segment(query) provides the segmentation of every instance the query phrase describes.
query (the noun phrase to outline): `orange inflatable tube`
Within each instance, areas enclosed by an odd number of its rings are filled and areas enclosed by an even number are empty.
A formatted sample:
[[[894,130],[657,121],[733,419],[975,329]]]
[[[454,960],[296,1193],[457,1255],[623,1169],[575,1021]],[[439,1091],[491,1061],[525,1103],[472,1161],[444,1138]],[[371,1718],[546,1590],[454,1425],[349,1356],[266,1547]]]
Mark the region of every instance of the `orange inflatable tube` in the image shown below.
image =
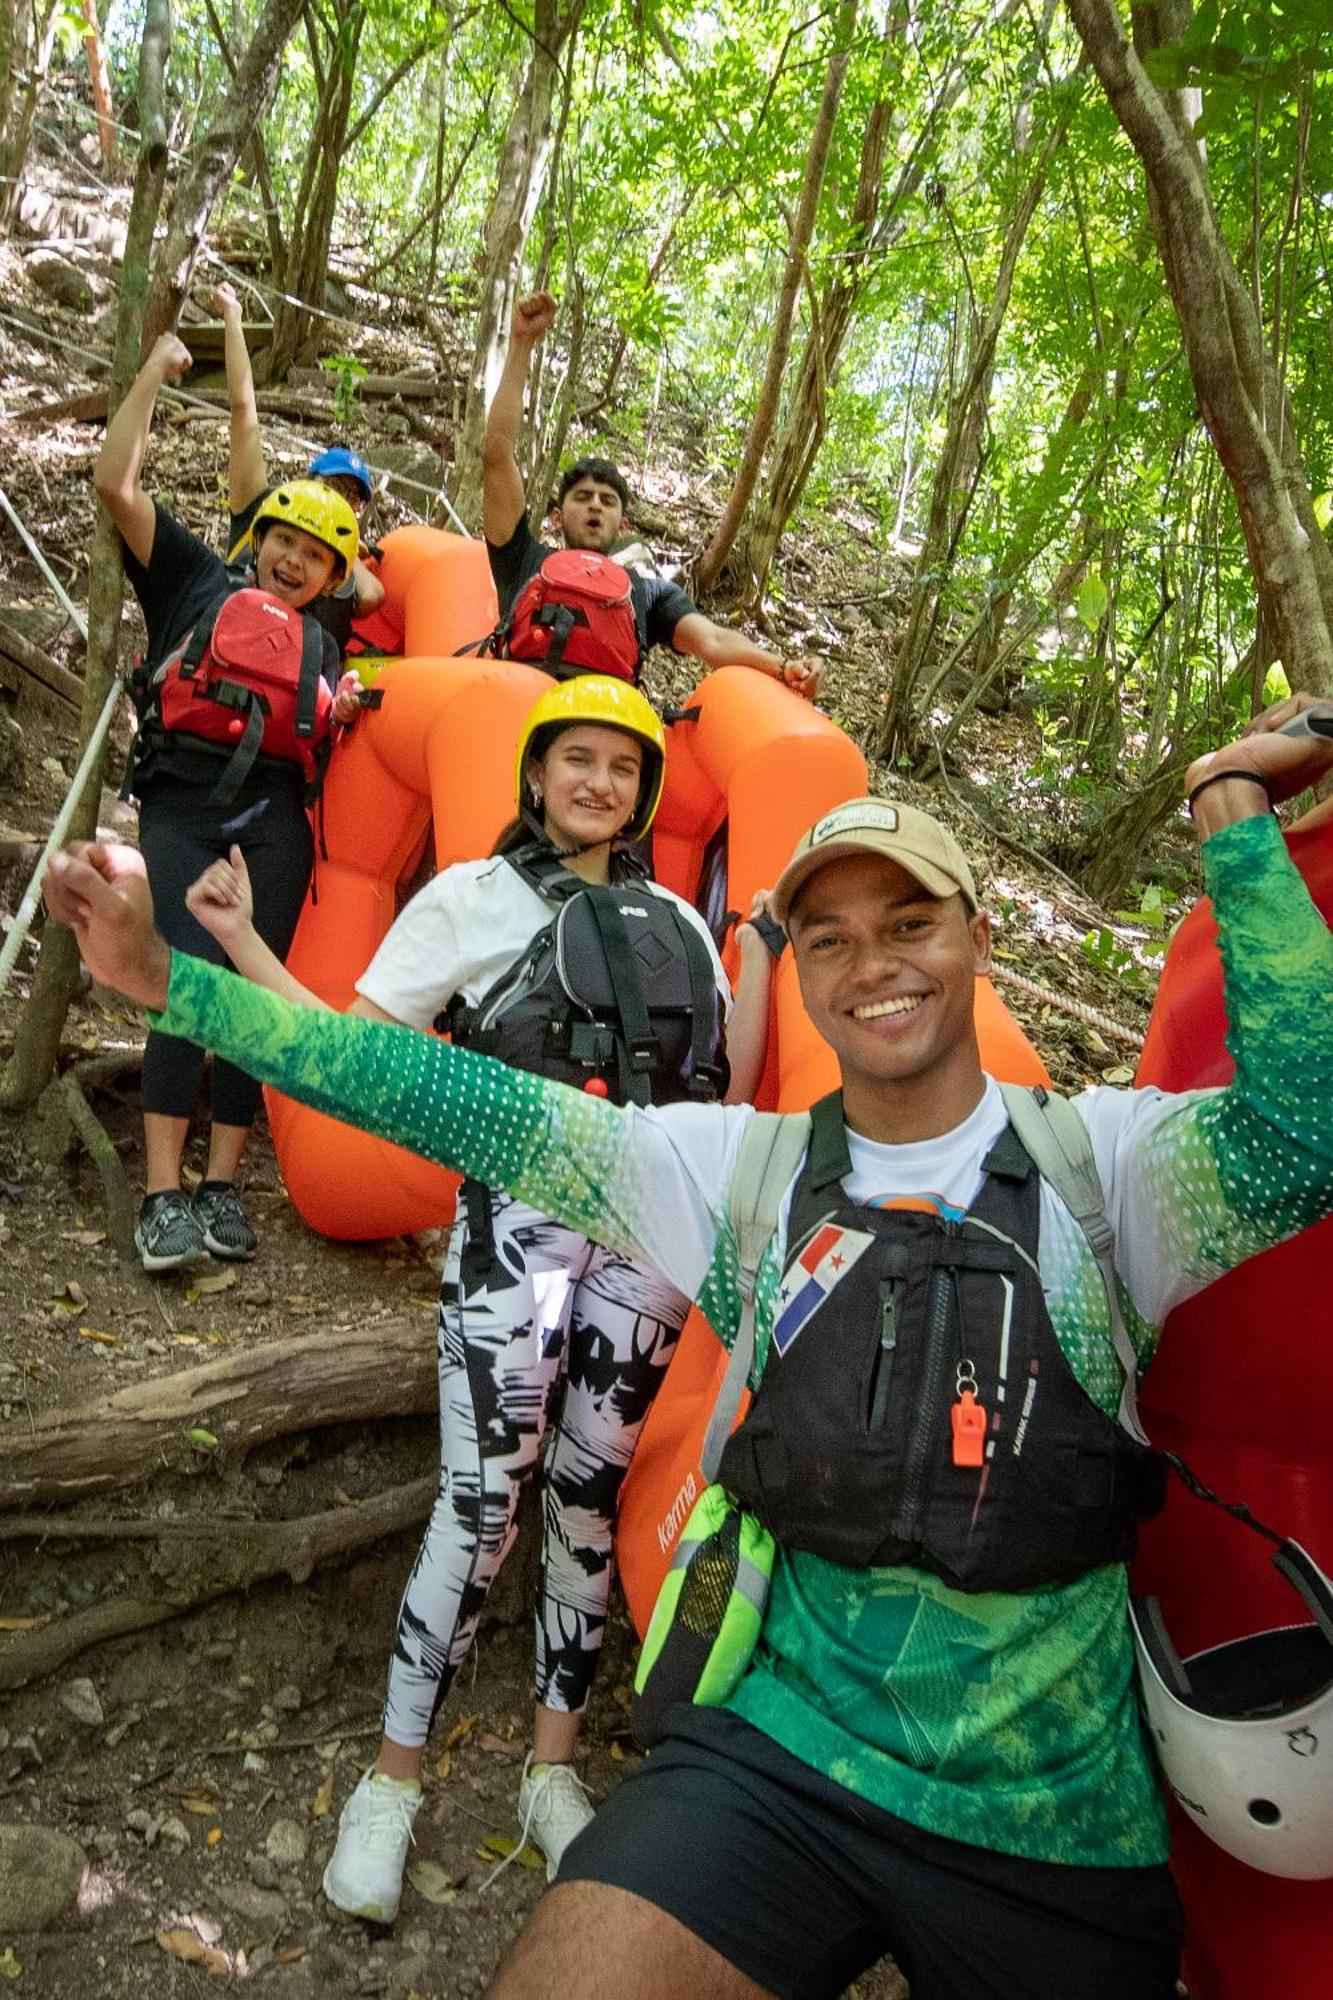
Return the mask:
[[[514,756],[522,719],[549,681],[533,667],[455,655],[495,623],[496,609],[482,543],[411,527],[388,536],[382,546],[381,574],[392,611],[400,612],[408,658],[386,661],[377,678],[383,705],[365,715],[335,752],[325,785],[321,850],[314,887],[287,962],[295,976],[339,1009],[347,1005],[422,858],[431,828],[436,869],[486,854],[513,811]],[[653,835],[659,877],[692,899],[707,849],[721,860],[721,886],[732,905],[747,908],[754,890],[774,880],[801,831],[825,809],[865,790],[865,762],[841,729],[778,683],[747,669],[726,668],[706,678],[669,734],[666,788]],[[324,1235],[365,1240],[438,1225],[452,1214],[453,1178],[396,1148],[270,1093],[270,1123],[288,1190],[303,1219]],[[768,1090],[784,1101],[799,1101],[821,1045],[796,1002],[785,970],[780,973]]]
[[[1328,1455],[1328,1413],[1333,1404],[1333,1223],[1331,1218],[1239,1267],[1171,1314],[1140,1402],[1153,1442],[1179,1453],[1211,1488],[1302,1543],[1325,1570],[1333,1570],[1333,1472]],[[1193,2000],[1258,2000],[1258,1996],[1321,1996],[1332,1993],[1333,1881],[1284,1880],[1248,1868],[1206,1839],[1192,1821],[1173,1809],[1173,1868],[1187,1913],[1185,1973]],[[1160,1597],[1174,1642],[1183,1657],[1249,1632],[1291,1623],[1296,1601],[1271,1568],[1271,1549],[1172,1482],[1166,1511],[1145,1526],[1133,1579],[1136,1590]],[[1136,1082],[1176,1091],[1225,1084],[1231,1079],[1216,928],[1206,900],[1192,911],[1170,944]],[[1325,920],[1333,925],[1333,809],[1324,806],[1290,831],[1287,846]],[[1327,1062],[1327,1023],[1309,1023],[1311,1063]]]

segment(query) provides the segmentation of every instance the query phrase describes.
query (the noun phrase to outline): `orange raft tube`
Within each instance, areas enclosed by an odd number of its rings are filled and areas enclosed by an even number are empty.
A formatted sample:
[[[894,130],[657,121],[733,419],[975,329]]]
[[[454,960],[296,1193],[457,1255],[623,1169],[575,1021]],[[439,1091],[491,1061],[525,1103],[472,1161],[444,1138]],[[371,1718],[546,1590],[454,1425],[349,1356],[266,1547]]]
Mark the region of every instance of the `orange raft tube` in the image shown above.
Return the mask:
[[[408,657],[386,662],[376,678],[384,699],[337,748],[325,786],[323,840],[316,881],[287,963],[296,977],[335,1007],[345,1008],[419,866],[432,831],[436,869],[486,854],[513,810],[514,757],[522,718],[550,680],[531,667],[455,655],[493,627],[497,611],[482,543],[414,526],[385,537],[380,572]],[[718,905],[747,911],[753,892],[774,882],[799,837],[823,811],[866,790],[865,760],[841,730],[785,687],[749,669],[724,668],[704,679],[669,734],[666,787],[654,828],[655,867],[662,882],[694,901],[713,881]],[[293,1202],[309,1226],[336,1239],[371,1239],[443,1224],[452,1216],[455,1176],[270,1091],[269,1114],[278,1158]],[[678,1527],[681,1498],[698,1479],[697,1454],[722,1365],[720,1344],[700,1315],[692,1311],[623,1490],[617,1551],[630,1608],[642,1630]],[[757,1100],[769,1108],[803,1108],[837,1084],[833,1057],[804,1014],[789,955],[776,968],[770,1055]],[[1039,1059],[988,981],[977,981],[977,1017],[986,1065],[1005,1080],[1048,1081]]]
[[[531,666],[455,655],[493,627],[497,611],[482,542],[411,527],[385,538],[380,573],[411,657],[387,661],[376,675],[383,706],[366,714],[336,750],[325,785],[321,852],[315,882],[287,962],[295,976],[335,1007],[346,1008],[421,861],[432,828],[435,868],[485,855],[514,810],[514,757],[523,716],[551,681]],[[693,899],[704,867],[717,871],[719,893],[740,909],[775,878],[800,833],[825,809],[865,790],[865,761],[841,730],[783,686],[748,669],[724,668],[703,681],[669,736],[666,787],[653,834],[660,880]],[[455,1178],[394,1147],[269,1092],[274,1143],[291,1198],[308,1225],[336,1239],[370,1239],[440,1225],[451,1217]],[[801,1094],[804,1075],[818,1069],[819,1043],[781,976],[767,1090]]]
[[[1328,1454],[1328,1417],[1333,1401],[1333,1218],[1235,1269],[1171,1315],[1140,1402],[1153,1442],[1179,1453],[1209,1487],[1303,1544],[1324,1570],[1333,1570],[1333,1473]],[[1172,1866],[1188,1917],[1184,1972],[1193,2000],[1251,2000],[1251,1996],[1321,1996],[1332,1993],[1333,1881],[1290,1881],[1249,1869],[1206,1839],[1193,1823],[1173,1808]],[[1174,1643],[1182,1656],[1292,1620],[1296,1600],[1272,1569],[1270,1548],[1215,1509],[1194,1500],[1173,1480],[1165,1512],[1145,1527],[1133,1578],[1135,1589],[1160,1597]],[[1224,1085],[1234,1072],[1226,1049],[1221,969],[1210,905],[1201,901],[1181,926],[1168,952],[1136,1082],[1175,1091]],[[1333,813],[1322,807],[1290,831],[1288,848],[1325,920],[1333,924]],[[1312,1064],[1327,1061],[1327,1022],[1309,1025]]]

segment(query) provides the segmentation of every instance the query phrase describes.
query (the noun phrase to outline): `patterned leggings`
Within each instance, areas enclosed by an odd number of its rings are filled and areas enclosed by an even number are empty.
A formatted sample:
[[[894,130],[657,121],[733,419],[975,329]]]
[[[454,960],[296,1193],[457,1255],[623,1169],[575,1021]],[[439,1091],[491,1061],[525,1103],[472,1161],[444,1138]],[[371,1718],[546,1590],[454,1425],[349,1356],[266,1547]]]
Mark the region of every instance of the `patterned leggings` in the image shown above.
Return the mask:
[[[501,1192],[490,1192],[495,1253],[484,1273],[464,1259],[470,1231],[461,1199],[444,1267],[439,1316],[441,1488],[401,1604],[384,1717],[385,1733],[401,1745],[422,1746],[455,1673],[471,1646],[487,1592],[512,1546],[519,1494],[538,1461],[551,1420],[556,1419],[545,1453],[544,1526],[536,1628],[536,1700],[551,1709],[576,1714],[586,1706],[603,1639],[612,1565],[612,1531],[619,1488],[688,1310],[688,1301],[656,1272],[597,1245]]]

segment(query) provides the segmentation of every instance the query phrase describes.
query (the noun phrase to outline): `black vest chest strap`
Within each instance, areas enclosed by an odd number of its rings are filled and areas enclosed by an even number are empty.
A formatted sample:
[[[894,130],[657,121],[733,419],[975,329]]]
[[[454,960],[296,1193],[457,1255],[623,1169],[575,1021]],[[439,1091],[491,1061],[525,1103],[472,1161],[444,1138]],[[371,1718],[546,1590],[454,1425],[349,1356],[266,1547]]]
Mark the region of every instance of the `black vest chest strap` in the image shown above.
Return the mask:
[[[839,1096],[813,1107],[810,1146],[791,1201],[784,1277],[763,1374],[749,1413],[723,1451],[718,1477],[786,1545],[853,1567],[905,1565],[932,1571],[964,1591],[1018,1590],[1062,1583],[1131,1553],[1137,1523],[1162,1504],[1163,1465],[1090,1400],[1063,1354],[1045,1302],[1038,1265],[1041,1176],[1010,1125],[989,1148],[978,1195],[965,1215],[919,1202],[907,1207],[859,1207],[841,1189],[852,1165]],[[960,1456],[955,1419],[966,1394],[985,1425],[972,1462]]]

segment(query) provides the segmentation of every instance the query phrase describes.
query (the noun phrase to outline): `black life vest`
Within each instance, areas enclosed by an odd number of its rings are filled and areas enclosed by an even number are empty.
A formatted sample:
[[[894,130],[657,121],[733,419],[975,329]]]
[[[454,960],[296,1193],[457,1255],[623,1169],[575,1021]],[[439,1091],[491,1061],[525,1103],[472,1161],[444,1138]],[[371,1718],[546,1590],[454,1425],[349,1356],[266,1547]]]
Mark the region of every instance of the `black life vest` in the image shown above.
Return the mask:
[[[810,1147],[791,1199],[786,1270],[765,1367],[751,1409],[722,1452],[718,1480],[785,1545],[854,1568],[903,1565],[930,1571],[963,1591],[1022,1591],[1064,1583],[1132,1554],[1138,1525],[1163,1505],[1166,1463],[1093,1404],[1064,1357],[1047,1312],[1037,1265],[1040,1175],[1010,1126],[987,1154],[981,1191],[965,1218],[856,1206],[840,1190],[851,1165],[839,1094],[814,1106]]]
[[[627,857],[618,857],[617,879],[608,886],[589,885],[568,870],[551,849],[535,842],[504,857],[520,876],[559,909],[522,954],[475,1005],[453,1002],[445,1020],[455,1042],[530,1071],[580,1087],[599,1079],[612,1102],[646,1104],[721,1097],[728,1077],[722,1043],[722,1006],[709,956],[701,937],[672,901],[654,894]]]
[[[233,577],[185,635],[159,661],[137,668],[130,684],[139,714],[139,734],[127,789],[151,772],[171,772],[173,744],[219,758],[222,766],[209,803],[229,804],[258,763],[295,767],[305,782],[307,800],[316,796],[330,749],[333,694],[323,676],[324,637],[315,619],[240,577]]]

